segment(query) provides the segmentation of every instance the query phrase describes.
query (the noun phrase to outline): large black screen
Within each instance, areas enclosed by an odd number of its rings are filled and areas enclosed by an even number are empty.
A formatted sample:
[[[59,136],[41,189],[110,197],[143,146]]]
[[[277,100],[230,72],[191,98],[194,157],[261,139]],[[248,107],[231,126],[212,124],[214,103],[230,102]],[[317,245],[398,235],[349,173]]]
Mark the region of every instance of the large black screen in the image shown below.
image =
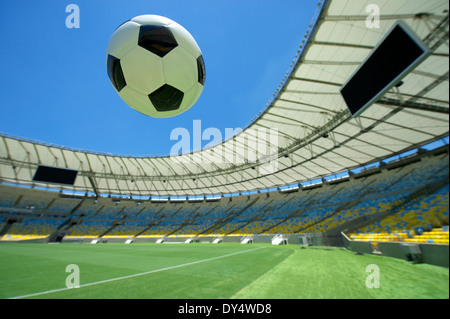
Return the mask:
[[[429,51],[426,47],[403,23],[397,22],[384,39],[372,52],[366,60],[343,87],[341,89],[341,93],[352,115],[356,116],[366,108],[372,104],[383,94],[402,79],[411,70],[426,57]]]
[[[43,165],[39,165],[37,169],[33,178],[33,181],[37,182],[52,183],[59,184],[74,185],[78,172],[77,170],[73,170],[69,169],[53,167]]]

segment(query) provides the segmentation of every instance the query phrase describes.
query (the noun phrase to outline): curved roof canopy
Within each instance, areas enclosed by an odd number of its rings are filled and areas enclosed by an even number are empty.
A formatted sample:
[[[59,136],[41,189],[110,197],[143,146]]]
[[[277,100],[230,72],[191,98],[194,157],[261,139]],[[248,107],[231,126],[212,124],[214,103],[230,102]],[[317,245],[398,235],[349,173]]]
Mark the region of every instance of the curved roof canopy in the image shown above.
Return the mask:
[[[0,134],[0,181],[32,185],[34,172],[39,164],[80,170],[74,186],[60,186],[66,189],[87,192],[135,195],[180,196],[236,193],[288,185],[349,170],[418,147],[449,135],[449,93],[448,0],[369,0],[321,0],[315,17],[284,80],[264,111],[257,115],[250,126],[233,138],[213,147],[189,154],[172,157],[145,157],[117,156],[71,149],[12,137],[5,134]],[[431,55],[403,79],[402,85],[391,90],[359,116],[352,118],[339,90],[399,19],[407,23],[431,50]],[[379,27],[369,28],[366,24],[370,12],[366,10],[370,4],[377,4],[380,14]]]

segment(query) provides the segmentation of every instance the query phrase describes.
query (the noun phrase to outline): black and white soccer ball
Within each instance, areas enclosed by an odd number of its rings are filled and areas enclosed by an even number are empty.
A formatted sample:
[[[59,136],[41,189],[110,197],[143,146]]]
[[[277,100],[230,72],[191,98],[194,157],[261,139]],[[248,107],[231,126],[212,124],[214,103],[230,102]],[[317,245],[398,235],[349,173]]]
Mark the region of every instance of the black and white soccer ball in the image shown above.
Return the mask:
[[[205,66],[201,50],[193,37],[187,30],[177,23],[165,17],[154,15],[141,15],[127,21],[118,27],[113,34],[108,44],[107,51],[107,72],[112,84],[120,96],[130,107],[143,114],[153,117],[162,118],[175,116],[188,110],[196,103],[203,90],[205,82]]]

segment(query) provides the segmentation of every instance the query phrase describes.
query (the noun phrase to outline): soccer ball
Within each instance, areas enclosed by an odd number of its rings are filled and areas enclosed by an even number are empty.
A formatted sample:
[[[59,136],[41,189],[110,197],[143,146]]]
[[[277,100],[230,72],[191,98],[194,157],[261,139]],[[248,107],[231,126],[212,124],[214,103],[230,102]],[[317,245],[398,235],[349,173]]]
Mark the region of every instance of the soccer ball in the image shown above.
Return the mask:
[[[165,17],[154,15],[141,15],[127,21],[118,27],[113,34],[108,44],[107,51],[107,73],[112,84],[120,96],[130,107],[143,114],[153,117],[162,118],[175,116],[188,110],[194,105],[202,93],[205,82],[205,66],[201,51],[195,40],[187,30],[177,23]]]

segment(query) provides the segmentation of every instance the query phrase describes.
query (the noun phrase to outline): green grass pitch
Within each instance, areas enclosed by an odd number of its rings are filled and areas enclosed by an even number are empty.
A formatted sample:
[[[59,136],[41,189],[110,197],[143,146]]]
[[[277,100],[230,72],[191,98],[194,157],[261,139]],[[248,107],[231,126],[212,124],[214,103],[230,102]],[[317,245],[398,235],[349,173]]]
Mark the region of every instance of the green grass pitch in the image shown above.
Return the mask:
[[[72,298],[127,299],[300,299],[420,299],[424,298],[449,299],[449,269],[425,264],[414,264],[398,259],[372,255],[356,255],[351,251],[336,248],[287,246],[224,244],[96,244],[44,244],[6,243],[0,245],[0,298],[35,298],[58,299]],[[74,273],[66,272],[66,267],[72,263],[79,267],[80,288],[67,288],[66,281]],[[368,288],[365,281],[372,274],[366,270],[368,265],[376,265],[379,270],[379,288]]]

